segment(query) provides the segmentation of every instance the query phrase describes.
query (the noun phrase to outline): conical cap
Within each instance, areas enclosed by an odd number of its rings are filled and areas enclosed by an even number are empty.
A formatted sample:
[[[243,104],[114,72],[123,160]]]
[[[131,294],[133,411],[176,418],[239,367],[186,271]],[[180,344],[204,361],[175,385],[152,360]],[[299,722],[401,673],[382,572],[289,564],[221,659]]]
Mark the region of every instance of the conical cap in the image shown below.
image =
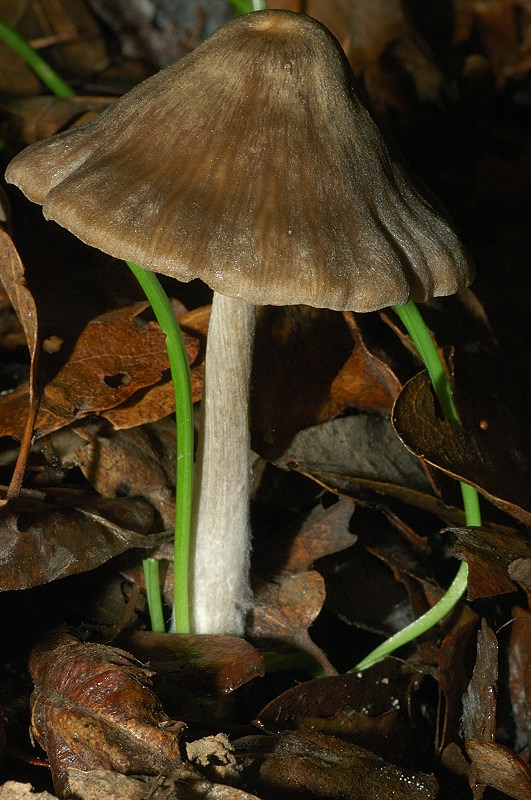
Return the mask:
[[[59,223],[85,242],[112,255],[185,281],[199,277],[217,291],[258,304],[308,304],[312,306],[365,311],[454,292],[469,283],[473,272],[452,229],[414,188],[401,167],[392,159],[375,124],[355,94],[353,74],[337,42],[323,26],[307,16],[283,11],[266,11],[244,15],[225,24],[191,54],[134,88],[90,123],[30,146],[12,161],[5,176],[42,207],[46,217]]]

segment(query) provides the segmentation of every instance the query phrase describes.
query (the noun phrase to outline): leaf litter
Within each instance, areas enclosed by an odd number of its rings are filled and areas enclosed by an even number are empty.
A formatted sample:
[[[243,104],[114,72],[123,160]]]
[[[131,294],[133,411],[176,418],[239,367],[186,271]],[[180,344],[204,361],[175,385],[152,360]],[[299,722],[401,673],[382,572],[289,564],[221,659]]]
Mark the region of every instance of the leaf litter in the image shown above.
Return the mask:
[[[159,638],[148,632],[140,558],[148,552],[160,560],[164,598],[171,604],[171,548],[167,542],[173,516],[173,399],[162,335],[127,274],[115,263],[47,224],[16,196],[1,237],[3,300],[0,306],[2,539],[3,677],[0,754],[5,760],[0,798],[23,797],[26,777],[43,790],[53,787],[28,766],[26,652],[32,650],[34,738],[45,745],[58,795],[82,797],[341,798],[528,798],[530,741],[529,638],[529,429],[525,419],[528,285],[519,264],[528,252],[529,148],[522,123],[529,91],[529,21],[521,3],[455,3],[428,19],[416,3],[312,2],[305,9],[325,22],[341,41],[379,119],[388,125],[418,172],[444,198],[477,260],[479,301],[472,291],[426,304],[425,315],[444,351],[466,433],[455,433],[444,423],[409,341],[391,312],[361,317],[304,309],[264,309],[259,319],[252,407],[255,464],[253,580],[257,599],[245,641],[199,637]],[[29,143],[86,120],[160,65],[193,47],[202,30],[220,23],[209,8],[204,19],[189,14],[183,25],[162,1],[151,18],[127,17],[121,4],[40,2],[38,15],[13,19],[10,4],[0,3],[0,14],[46,48],[46,57],[87,96],[58,101],[42,95],[34,78],[17,59],[2,58],[2,132],[8,158]],[[361,675],[337,675],[382,639],[434,604],[455,572],[455,555],[470,564],[468,602],[404,652]],[[200,400],[209,297],[202,287],[171,284],[174,307],[185,332],[195,400]],[[483,528],[466,528],[454,477],[467,479],[485,496]],[[38,639],[35,620],[83,625],[86,642],[61,627]],[[271,651],[293,667],[276,672]],[[512,109],[502,125],[498,106]],[[119,44],[109,49],[109,31]]]

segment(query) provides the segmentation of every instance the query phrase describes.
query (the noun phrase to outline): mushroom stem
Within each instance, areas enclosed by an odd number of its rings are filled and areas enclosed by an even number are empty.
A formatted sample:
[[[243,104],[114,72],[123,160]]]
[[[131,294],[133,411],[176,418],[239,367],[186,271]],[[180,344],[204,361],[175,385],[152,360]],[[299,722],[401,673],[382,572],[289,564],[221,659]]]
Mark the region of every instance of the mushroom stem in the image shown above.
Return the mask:
[[[207,345],[200,433],[197,458],[192,519],[191,590],[191,626],[192,632],[243,635],[246,615],[252,603],[249,574],[251,535],[249,502],[252,476],[250,450],[249,409],[250,381],[255,325],[255,306],[243,300],[214,293]]]

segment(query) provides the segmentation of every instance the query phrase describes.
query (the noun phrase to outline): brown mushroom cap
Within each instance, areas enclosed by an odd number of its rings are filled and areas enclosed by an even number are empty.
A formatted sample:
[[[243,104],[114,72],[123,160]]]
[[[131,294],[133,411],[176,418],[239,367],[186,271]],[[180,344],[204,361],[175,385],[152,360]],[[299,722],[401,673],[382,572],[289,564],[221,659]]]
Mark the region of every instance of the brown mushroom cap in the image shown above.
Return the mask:
[[[452,229],[415,190],[401,167],[392,160],[373,121],[356,96],[352,72],[335,38],[320,24],[307,16],[283,11],[263,11],[242,16],[225,24],[191,54],[136,87],[93,121],[29,147],[12,161],[5,176],[32,200],[42,204],[45,216],[61,224],[83,241],[110,254],[186,281],[199,277],[218,292],[255,303],[279,305],[301,303],[320,307],[365,311],[454,292],[471,282],[472,270]]]

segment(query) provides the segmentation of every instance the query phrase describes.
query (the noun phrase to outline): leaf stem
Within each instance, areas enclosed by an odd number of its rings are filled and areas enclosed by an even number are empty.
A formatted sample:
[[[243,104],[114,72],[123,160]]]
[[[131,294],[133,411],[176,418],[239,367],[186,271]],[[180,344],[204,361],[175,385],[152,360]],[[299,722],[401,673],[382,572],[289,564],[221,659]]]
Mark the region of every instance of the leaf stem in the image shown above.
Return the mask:
[[[444,415],[454,426],[459,427],[461,423],[453,399],[451,386],[446,370],[433,339],[414,301],[409,301],[406,305],[393,308],[406,328],[427,369],[436,395]],[[467,588],[468,566],[466,562],[462,562],[452,583],[444,595],[434,606],[403,629],[389,638],[353,667],[349,672],[357,672],[362,671],[381,661],[397,649],[421,635],[440,622],[455,606]],[[481,526],[481,514],[477,491],[471,486],[460,481],[461,491],[467,526]]]

